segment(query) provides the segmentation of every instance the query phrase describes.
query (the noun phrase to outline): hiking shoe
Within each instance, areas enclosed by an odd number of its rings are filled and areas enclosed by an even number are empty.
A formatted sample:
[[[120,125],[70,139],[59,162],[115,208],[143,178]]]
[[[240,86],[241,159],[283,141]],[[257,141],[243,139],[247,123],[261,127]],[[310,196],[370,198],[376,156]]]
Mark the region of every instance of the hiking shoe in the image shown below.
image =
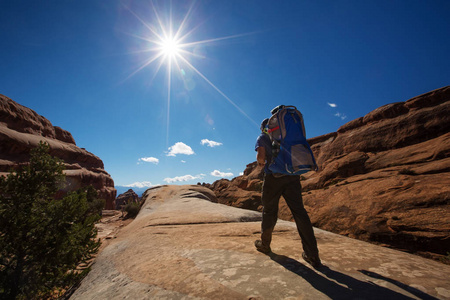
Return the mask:
[[[314,258],[310,257],[308,257],[303,251],[302,256],[302,258],[309,264],[314,268],[317,269],[323,266],[323,264],[321,262],[319,257]]]
[[[256,240],[254,244],[255,244],[256,249],[260,252],[264,253],[265,254],[269,254],[271,251],[270,247],[266,246],[264,246],[261,240]]]

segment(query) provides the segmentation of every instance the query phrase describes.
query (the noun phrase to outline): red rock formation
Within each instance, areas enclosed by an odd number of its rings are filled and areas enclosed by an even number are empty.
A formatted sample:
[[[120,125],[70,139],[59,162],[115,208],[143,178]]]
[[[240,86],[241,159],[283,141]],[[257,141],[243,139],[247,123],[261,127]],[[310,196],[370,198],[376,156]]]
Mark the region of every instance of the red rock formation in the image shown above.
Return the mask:
[[[126,204],[133,203],[139,203],[139,198],[137,194],[131,189],[130,189],[124,193],[119,195],[115,200],[115,209],[118,210],[123,209]]]
[[[77,147],[71,134],[67,131],[52,125],[50,121],[32,110],[17,103],[5,96],[0,95],[0,176],[5,175],[13,168],[28,161],[30,150],[38,145],[40,141],[47,142],[50,146],[50,154],[63,160],[66,168],[65,172],[68,183],[67,190],[75,190],[83,186],[92,185],[99,192],[99,197],[106,200],[106,209],[113,209],[113,202],[115,198],[116,192],[112,178],[104,169],[104,165],[100,158],[82,148]]]
[[[437,257],[447,254],[450,250],[450,87],[445,87],[402,102],[388,104],[342,126],[336,132],[313,138],[308,140],[317,160],[320,170],[316,172],[310,172],[302,176],[304,202],[314,226],[337,233],[360,239],[384,244],[416,253]],[[249,165],[243,175],[234,179],[226,185],[224,181],[215,182],[211,187],[217,194],[220,203],[261,210],[244,192],[250,193],[250,178],[258,180],[262,174],[260,169],[254,163]],[[280,201],[280,218],[293,220],[285,203]],[[253,181],[251,191],[256,186]]]

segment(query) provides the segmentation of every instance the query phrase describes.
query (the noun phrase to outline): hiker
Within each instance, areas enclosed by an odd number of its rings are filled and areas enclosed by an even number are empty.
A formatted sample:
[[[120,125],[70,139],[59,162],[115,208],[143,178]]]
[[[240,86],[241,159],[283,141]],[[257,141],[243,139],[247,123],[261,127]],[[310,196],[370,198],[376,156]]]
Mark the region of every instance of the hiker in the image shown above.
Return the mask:
[[[302,254],[303,259],[315,268],[322,266],[319,256],[316,239],[310,219],[303,205],[300,175],[290,175],[276,174],[269,170],[269,165],[272,161],[272,142],[267,130],[267,125],[270,119],[265,119],[261,124],[261,133],[257,139],[255,147],[255,151],[257,151],[257,162],[259,166],[264,167],[264,178],[262,196],[263,211],[261,229],[261,239],[255,241],[255,246],[257,250],[265,254],[271,253],[270,245],[272,238],[272,234],[278,218],[278,208],[280,196],[283,196],[294,217],[295,222],[300,236],[304,251]]]

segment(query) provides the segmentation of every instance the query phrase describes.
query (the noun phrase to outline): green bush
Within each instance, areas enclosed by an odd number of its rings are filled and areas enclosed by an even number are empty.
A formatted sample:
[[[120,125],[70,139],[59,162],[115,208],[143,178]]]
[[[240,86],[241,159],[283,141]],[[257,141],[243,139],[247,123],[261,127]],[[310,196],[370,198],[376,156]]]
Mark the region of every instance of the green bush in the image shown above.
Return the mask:
[[[442,263],[450,265],[450,252],[447,252],[447,255],[441,258],[440,260]]]
[[[101,216],[102,215],[102,211],[105,205],[105,200],[103,199],[98,199],[98,193],[96,189],[91,185],[88,186],[83,188],[81,188],[76,192],[81,193],[85,193],[86,195],[87,202],[89,207],[88,211],[92,214],[97,214]]]
[[[125,206],[125,210],[127,213],[126,218],[135,218],[138,214],[140,210],[140,205],[137,203],[129,203]]]
[[[6,178],[0,175],[0,299],[40,299],[45,298],[74,284],[83,274],[75,270],[78,264],[87,262],[98,250],[100,244],[96,237],[95,223],[100,218],[88,201],[86,192],[74,192],[70,193],[62,199],[54,199],[54,195],[64,182],[63,165],[59,159],[52,157],[48,154],[49,148],[48,144],[40,143],[38,147],[32,150],[30,163],[20,169],[10,173]]]

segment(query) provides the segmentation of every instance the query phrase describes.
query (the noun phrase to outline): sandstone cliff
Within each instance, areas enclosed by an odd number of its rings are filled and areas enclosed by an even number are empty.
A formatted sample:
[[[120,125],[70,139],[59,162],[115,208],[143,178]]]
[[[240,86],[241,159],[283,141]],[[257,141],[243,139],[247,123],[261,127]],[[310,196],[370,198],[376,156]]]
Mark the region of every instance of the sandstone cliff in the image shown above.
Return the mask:
[[[4,95],[0,95],[0,176],[5,175],[13,168],[28,161],[30,150],[38,145],[40,141],[46,142],[51,146],[50,154],[63,160],[66,168],[65,173],[68,184],[67,190],[75,190],[83,186],[92,185],[99,193],[99,197],[105,199],[107,209],[113,209],[113,204],[116,194],[113,180],[109,174],[104,170],[104,166],[102,160],[93,154],[82,148],[77,147],[72,136],[69,132],[51,124],[49,120],[30,109],[19,104]]]
[[[358,119],[351,121],[339,128],[336,132],[313,138],[308,140],[314,153],[320,168],[318,172],[310,172],[302,176],[303,194],[305,206],[309,213],[314,226],[350,237],[379,243],[420,254],[437,258],[447,255],[450,250],[450,87],[445,87],[416,97],[405,102],[399,102],[383,106]],[[239,207],[261,210],[260,198],[262,170],[253,163],[248,165],[243,175],[229,181],[224,179],[207,186],[216,191],[218,202]],[[280,217],[286,220],[293,220],[285,203],[280,201]]]

